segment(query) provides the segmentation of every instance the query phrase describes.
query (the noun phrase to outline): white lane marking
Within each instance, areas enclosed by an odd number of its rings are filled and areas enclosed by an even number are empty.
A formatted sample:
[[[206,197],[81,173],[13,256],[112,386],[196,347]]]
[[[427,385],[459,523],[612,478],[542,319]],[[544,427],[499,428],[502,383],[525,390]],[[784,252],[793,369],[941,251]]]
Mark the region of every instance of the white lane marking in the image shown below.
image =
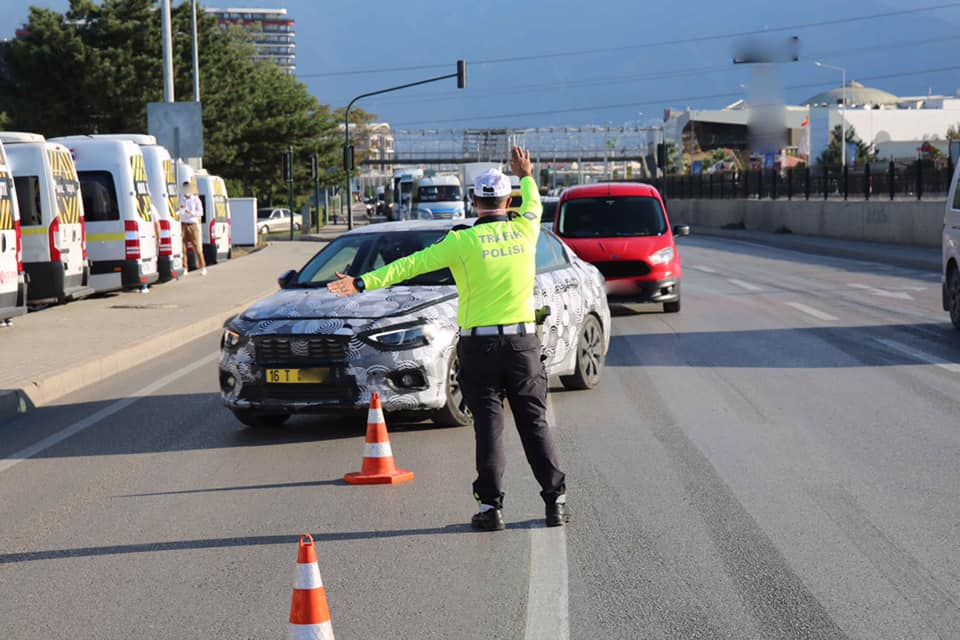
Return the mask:
[[[527,611],[524,640],[569,640],[568,576],[567,545],[565,531],[566,527],[542,527],[530,529],[530,568],[528,580]],[[553,430],[557,427],[551,401],[548,394],[547,405],[547,420]]]
[[[866,291],[875,296],[884,297],[907,300],[913,300],[913,297],[909,294],[903,291],[890,291],[877,288],[868,285],[856,283],[848,283],[849,287]]]
[[[530,529],[530,568],[527,603],[527,611],[524,640],[569,640],[569,625],[567,567],[567,546],[565,532],[565,527],[544,527]]]
[[[838,318],[822,311],[799,302],[786,302],[785,304],[801,312],[821,320],[828,321],[837,321]]]
[[[709,267],[697,265],[696,266],[692,266],[692,268],[703,272],[708,273],[714,274],[718,272],[716,270]]]
[[[0,473],[8,470],[18,464],[52,447],[66,439],[81,432],[126,408],[138,401],[216,359],[220,356],[219,352],[214,352],[134,392],[128,397],[113,403],[83,419],[5,458],[0,459]]]
[[[887,347],[910,356],[927,364],[935,365],[940,368],[953,373],[960,373],[960,364],[951,363],[938,356],[914,349],[901,343],[891,340],[876,338],[874,339]]]
[[[761,291],[762,287],[740,280],[736,279],[728,279],[728,282],[749,291]]]

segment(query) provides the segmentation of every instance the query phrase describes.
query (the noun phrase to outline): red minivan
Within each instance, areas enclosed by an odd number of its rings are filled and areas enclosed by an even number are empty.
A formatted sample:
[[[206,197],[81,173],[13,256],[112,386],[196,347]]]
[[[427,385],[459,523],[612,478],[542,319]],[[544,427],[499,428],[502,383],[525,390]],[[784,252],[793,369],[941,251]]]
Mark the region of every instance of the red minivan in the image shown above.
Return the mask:
[[[638,302],[663,303],[664,312],[675,313],[680,310],[681,261],[674,238],[689,235],[689,227],[683,224],[671,227],[664,203],[658,191],[650,185],[638,183],[600,183],[566,188],[561,195],[554,224],[554,231],[580,258],[596,266],[605,277],[608,303],[634,303]]]

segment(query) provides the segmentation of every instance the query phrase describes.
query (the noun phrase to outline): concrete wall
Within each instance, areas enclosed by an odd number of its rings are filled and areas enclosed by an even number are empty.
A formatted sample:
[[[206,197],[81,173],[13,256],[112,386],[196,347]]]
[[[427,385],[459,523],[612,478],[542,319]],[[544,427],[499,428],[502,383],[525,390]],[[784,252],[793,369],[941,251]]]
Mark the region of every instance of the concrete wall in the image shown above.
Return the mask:
[[[945,201],[898,201],[880,200],[848,202],[815,200],[720,200],[670,199],[667,204],[672,224],[688,224],[693,227],[702,226],[735,228],[771,232],[785,232],[842,239],[932,247],[940,247],[945,207]]]

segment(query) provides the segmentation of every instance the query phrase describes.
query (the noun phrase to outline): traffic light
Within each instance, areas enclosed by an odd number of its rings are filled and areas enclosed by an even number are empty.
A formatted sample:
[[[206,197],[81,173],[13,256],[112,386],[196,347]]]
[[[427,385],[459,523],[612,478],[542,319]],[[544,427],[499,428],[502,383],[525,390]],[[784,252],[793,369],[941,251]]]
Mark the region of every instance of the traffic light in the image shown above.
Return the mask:
[[[457,88],[462,89],[466,87],[466,60],[457,60]]]
[[[345,171],[352,171],[355,165],[354,159],[354,155],[355,147],[351,144],[349,147],[345,146],[343,156],[343,166]]]
[[[294,178],[293,173],[293,150],[289,148],[289,150],[281,154],[282,179],[287,182],[292,182]]]
[[[311,180],[315,180],[319,177],[318,166],[318,159],[316,154],[312,154],[310,158],[309,171],[309,177]]]
[[[657,166],[666,174],[667,161],[666,154],[666,143],[657,143],[657,153],[656,158],[657,162]]]

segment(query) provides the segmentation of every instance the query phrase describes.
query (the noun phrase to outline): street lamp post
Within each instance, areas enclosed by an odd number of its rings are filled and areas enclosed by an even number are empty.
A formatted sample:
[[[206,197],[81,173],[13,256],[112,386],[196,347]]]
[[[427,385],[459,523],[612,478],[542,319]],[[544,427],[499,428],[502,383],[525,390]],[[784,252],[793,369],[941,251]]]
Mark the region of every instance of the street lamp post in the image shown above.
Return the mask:
[[[457,60],[457,71],[454,73],[392,87],[359,95],[350,101],[345,111],[344,121],[345,139],[343,162],[346,176],[346,191],[348,230],[353,230],[352,199],[351,174],[353,160],[350,144],[349,125],[349,113],[355,102],[363,98],[430,83],[451,78],[457,78],[457,87],[463,89],[466,85],[466,62],[462,60]]]
[[[845,109],[847,100],[846,93],[847,86],[845,76],[846,72],[845,68],[831,65],[816,61],[815,64],[817,67],[829,69],[841,72],[842,82],[841,131],[841,163],[842,167],[846,166],[845,150],[846,148],[846,132]]]

